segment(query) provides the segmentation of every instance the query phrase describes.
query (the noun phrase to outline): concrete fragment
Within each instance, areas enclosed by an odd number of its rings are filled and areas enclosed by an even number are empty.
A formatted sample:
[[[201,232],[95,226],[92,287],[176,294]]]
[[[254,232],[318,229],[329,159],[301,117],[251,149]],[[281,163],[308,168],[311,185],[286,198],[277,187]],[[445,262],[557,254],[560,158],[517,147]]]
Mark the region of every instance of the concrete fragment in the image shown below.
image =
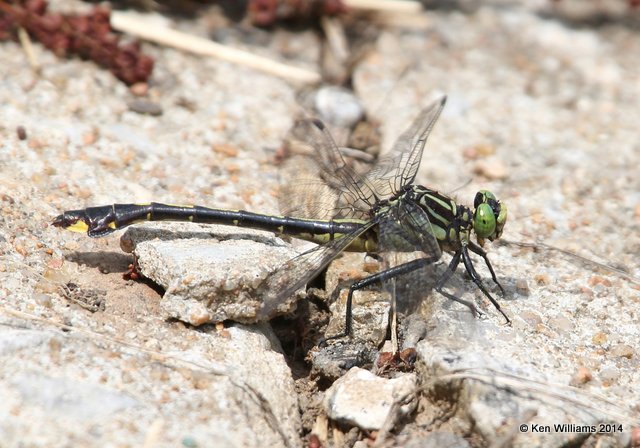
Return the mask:
[[[370,430],[379,430],[388,418],[394,418],[390,413],[395,402],[412,393],[417,388],[417,376],[413,374],[406,374],[393,379],[380,378],[368,371],[358,368],[353,368],[344,376],[336,381],[326,392],[323,404],[327,414],[332,420]],[[400,415],[406,415],[414,411],[417,404],[415,397],[410,397],[406,403],[396,408]]]
[[[186,439],[198,446],[206,446],[213,439],[222,446],[241,447],[263,443],[267,446],[300,447],[300,416],[291,372],[282,354],[277,352],[277,340],[267,324],[248,327],[239,325],[223,331],[182,329],[181,334],[161,329],[162,344],[170,349],[151,357],[131,344],[124,355],[118,351],[119,345],[105,339],[99,344],[88,343],[81,333],[70,333],[68,337],[58,334],[56,353],[62,353],[64,364],[48,361],[55,347],[31,348],[30,344],[38,339],[31,336],[36,331],[16,331],[13,335],[17,342],[11,346],[17,349],[20,341],[26,341],[21,350],[0,352],[0,361],[7,376],[0,384],[0,433],[6,446],[18,446],[22,440],[63,440],[67,446],[74,440],[81,446],[94,446],[93,440],[113,441],[120,445],[143,445],[154,432],[158,446],[180,446]],[[117,429],[124,426],[135,433],[117,433]],[[42,332],[51,342],[53,332]],[[26,361],[33,353],[38,354],[34,361]],[[39,368],[38,360],[47,365],[47,369]]]
[[[33,349],[38,346],[42,345],[49,341],[54,335],[54,333],[46,331],[8,329],[1,333],[0,334],[0,356],[10,355],[15,352],[25,349]]]
[[[542,446],[559,447],[585,440],[588,435],[581,431],[556,429],[555,424],[568,422],[576,425],[597,427],[598,422],[609,420],[621,410],[609,403],[594,401],[594,398],[568,386],[571,379],[557,376],[553,379],[529,365],[498,351],[497,344],[487,341],[480,325],[453,324],[446,337],[441,327],[440,337],[431,336],[418,344],[417,348],[422,367],[420,372],[424,382],[430,382],[440,390],[449,390],[446,396],[455,397],[458,414],[489,445],[509,441],[509,446]],[[502,357],[496,357],[494,353],[501,353]]]
[[[81,382],[62,377],[57,378],[35,373],[29,374],[25,373],[13,378],[10,382],[19,392],[25,405],[34,406],[41,408],[46,411],[60,414],[70,418],[82,420],[105,417],[109,414],[139,405],[138,400],[115,390],[88,382]]]
[[[270,233],[225,226],[202,226],[197,233],[194,227],[187,228],[186,239],[170,237],[186,227],[172,225],[173,231],[160,228],[131,228],[123,237],[124,245],[134,251],[141,274],[162,286],[166,290],[162,302],[162,309],[167,317],[174,318],[196,325],[227,320],[248,323],[259,321],[257,313],[262,303],[258,288],[267,277],[289,259],[298,253]],[[278,309],[280,313],[291,312],[295,307],[296,295],[281,303]]]

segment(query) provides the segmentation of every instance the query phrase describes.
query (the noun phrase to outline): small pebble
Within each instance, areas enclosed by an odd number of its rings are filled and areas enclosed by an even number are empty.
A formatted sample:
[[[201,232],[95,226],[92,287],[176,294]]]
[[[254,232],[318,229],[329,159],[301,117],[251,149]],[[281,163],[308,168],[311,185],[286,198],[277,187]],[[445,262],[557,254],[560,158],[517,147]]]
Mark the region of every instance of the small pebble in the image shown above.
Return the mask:
[[[37,304],[46,308],[50,308],[52,307],[52,303],[51,296],[50,296],[46,294],[39,293],[41,294],[36,294],[35,293],[34,298]]]
[[[238,154],[238,149],[234,146],[229,144],[224,143],[220,144],[213,145],[213,151],[219,154],[229,157],[236,157]]]
[[[79,243],[75,240],[70,240],[64,243],[64,247],[66,250],[73,251],[77,250],[79,247]]]
[[[530,311],[522,311],[524,312],[520,313],[520,317],[530,326],[534,328],[542,322],[542,319],[540,315],[534,312]]]
[[[98,131],[94,130],[83,135],[82,139],[85,146],[94,144],[98,139],[99,135]]]
[[[473,146],[465,148],[463,151],[463,156],[467,159],[474,160],[483,157],[494,155],[496,150],[495,146],[488,144],[478,144]]]
[[[375,156],[379,155],[381,138],[379,126],[376,125],[368,121],[359,121],[351,133],[348,140],[347,146],[351,148],[358,149],[365,151],[367,155]]]
[[[474,173],[486,177],[487,179],[494,180],[505,179],[508,175],[508,171],[506,166],[502,160],[497,158],[490,158],[492,159],[480,160],[474,165],[473,170]]]
[[[211,317],[209,313],[204,310],[199,310],[199,309],[189,315],[189,323],[195,326],[202,325],[211,322]]]
[[[319,438],[316,434],[310,434],[307,439],[307,446],[310,448],[322,448],[322,444]]]
[[[617,357],[623,357],[629,359],[633,358],[634,352],[632,347],[626,344],[618,344],[614,346],[609,350],[610,354]]]
[[[129,89],[132,94],[136,96],[143,96],[147,95],[149,88],[148,84],[145,82],[140,82],[133,84]]]
[[[16,129],[17,135],[20,140],[26,140],[27,138],[27,134],[26,130],[24,126],[18,126]]]
[[[577,370],[572,379],[571,382],[572,385],[580,385],[585,384],[592,380],[593,376],[590,370],[586,367],[580,366]]]
[[[367,370],[354,367],[347,372],[347,374],[336,380],[326,392],[323,401],[323,407],[330,419],[345,425],[371,430],[378,430],[382,428],[391,411],[401,416],[405,416],[411,413],[417,405],[416,399],[409,394],[416,389],[417,376],[413,374],[404,374],[391,379],[386,379],[376,376]],[[395,398],[405,396],[413,397],[396,409],[392,409]]]
[[[163,111],[161,106],[157,103],[150,101],[142,99],[134,99],[128,102],[128,106],[131,111],[136,112],[140,114],[145,114],[153,116],[157,116],[162,115]]]
[[[593,300],[594,296],[594,294],[593,290],[583,286],[584,287],[580,287],[580,292],[585,300],[589,302]]]
[[[607,367],[600,370],[599,376],[605,385],[609,385],[620,377],[620,373],[618,369],[613,367]]]
[[[37,282],[34,289],[40,293],[45,294],[51,294],[59,292],[59,284],[55,282],[46,280],[42,280]]]
[[[39,139],[35,138],[31,138],[28,142],[28,145],[30,149],[39,150],[46,146],[45,142]]]
[[[602,285],[608,287],[612,286],[611,285],[611,281],[603,277],[599,276],[593,276],[589,279],[588,284],[591,286]]]
[[[534,277],[534,279],[537,283],[539,285],[548,285],[550,282],[550,277],[546,274],[536,274]]]
[[[28,250],[22,245],[20,244],[16,244],[15,247],[15,251],[21,255],[25,257],[29,254]]]
[[[185,436],[182,440],[182,446],[184,446],[186,448],[197,448],[198,446],[197,442],[193,438],[189,436]]]
[[[47,261],[46,266],[51,269],[56,270],[62,268],[62,267],[64,263],[64,259],[60,258],[54,258],[52,259]]]
[[[515,285],[516,291],[517,293],[524,296],[528,296],[530,295],[530,291],[527,280],[522,278],[517,280],[516,281]]]
[[[136,339],[138,335],[137,334],[135,331],[128,331],[125,333],[125,337],[128,339]]]
[[[549,327],[541,323],[541,324],[536,325],[536,332],[537,332],[550,338],[554,338],[558,335],[552,331]]]
[[[328,86],[318,90],[315,97],[315,107],[319,114],[321,119],[333,125],[351,129],[364,115],[364,109],[357,97],[349,90],[340,87]]]
[[[561,333],[565,333],[569,332],[573,330],[573,322],[564,316],[559,316],[549,319],[548,325],[553,329]]]
[[[592,338],[592,342],[597,345],[602,345],[606,343],[608,338],[606,334],[602,332],[597,332],[599,333],[594,334]]]

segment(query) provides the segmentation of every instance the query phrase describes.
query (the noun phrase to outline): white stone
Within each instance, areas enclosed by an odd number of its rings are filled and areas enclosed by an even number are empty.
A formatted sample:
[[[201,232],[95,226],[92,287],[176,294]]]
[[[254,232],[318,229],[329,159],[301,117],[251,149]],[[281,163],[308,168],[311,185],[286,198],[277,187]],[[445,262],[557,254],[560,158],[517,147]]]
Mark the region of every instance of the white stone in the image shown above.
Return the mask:
[[[352,425],[369,430],[378,430],[384,425],[387,418],[394,418],[390,413],[395,402],[406,397],[408,401],[397,409],[400,414],[407,415],[415,409],[417,402],[411,393],[415,391],[417,386],[417,378],[415,374],[406,374],[393,379],[389,379],[378,377],[366,370],[354,367],[346,375],[339,379],[326,391],[323,405],[328,416],[333,420]]]

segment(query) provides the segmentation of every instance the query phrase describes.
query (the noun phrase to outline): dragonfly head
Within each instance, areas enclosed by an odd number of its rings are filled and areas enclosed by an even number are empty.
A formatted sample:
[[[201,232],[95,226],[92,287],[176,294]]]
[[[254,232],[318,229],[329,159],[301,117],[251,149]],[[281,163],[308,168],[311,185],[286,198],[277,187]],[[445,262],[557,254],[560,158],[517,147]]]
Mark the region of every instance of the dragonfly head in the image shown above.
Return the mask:
[[[481,190],[475,195],[474,205],[473,226],[477,237],[478,245],[483,246],[485,238],[492,241],[500,237],[507,219],[507,207],[498,200],[493,193],[486,190]]]

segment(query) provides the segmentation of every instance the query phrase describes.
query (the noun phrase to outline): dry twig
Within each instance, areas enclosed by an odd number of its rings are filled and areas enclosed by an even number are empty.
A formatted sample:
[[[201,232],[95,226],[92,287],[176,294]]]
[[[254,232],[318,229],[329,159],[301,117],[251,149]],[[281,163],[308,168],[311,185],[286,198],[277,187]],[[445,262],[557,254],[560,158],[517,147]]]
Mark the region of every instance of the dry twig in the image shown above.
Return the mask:
[[[113,12],[111,22],[113,28],[155,43],[169,46],[197,54],[212,56],[223,60],[252,68],[293,81],[312,84],[320,82],[320,75],[312,71],[295,67],[285,64],[241,50],[222,45],[207,39],[181,32],[126,13]]]

